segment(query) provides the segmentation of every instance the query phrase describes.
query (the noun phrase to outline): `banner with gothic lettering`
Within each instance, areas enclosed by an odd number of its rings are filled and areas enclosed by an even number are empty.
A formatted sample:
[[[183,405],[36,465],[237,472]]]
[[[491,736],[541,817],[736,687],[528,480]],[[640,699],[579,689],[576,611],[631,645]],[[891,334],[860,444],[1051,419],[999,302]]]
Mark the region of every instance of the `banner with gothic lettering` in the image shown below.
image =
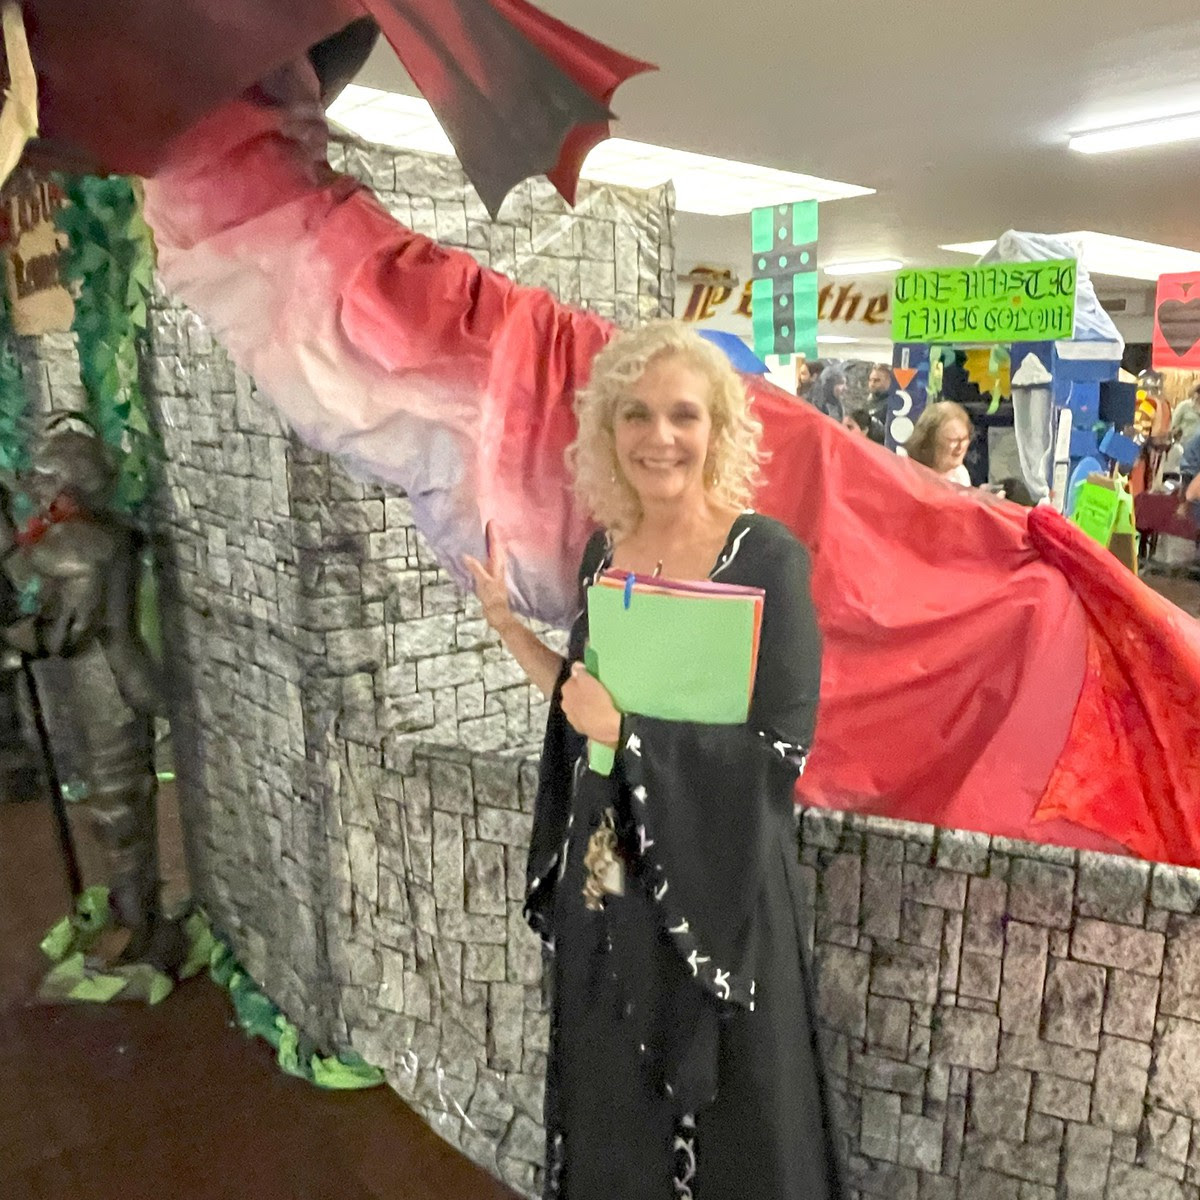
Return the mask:
[[[868,343],[867,353],[873,357],[886,358],[891,336],[891,275],[832,278],[818,271],[817,295],[818,339],[833,337],[836,343],[851,346]],[[752,280],[744,278],[732,266],[701,259],[681,257],[687,269],[677,277],[675,316],[698,327],[733,333],[749,342],[753,339],[752,314]],[[677,262],[681,260],[677,244]]]

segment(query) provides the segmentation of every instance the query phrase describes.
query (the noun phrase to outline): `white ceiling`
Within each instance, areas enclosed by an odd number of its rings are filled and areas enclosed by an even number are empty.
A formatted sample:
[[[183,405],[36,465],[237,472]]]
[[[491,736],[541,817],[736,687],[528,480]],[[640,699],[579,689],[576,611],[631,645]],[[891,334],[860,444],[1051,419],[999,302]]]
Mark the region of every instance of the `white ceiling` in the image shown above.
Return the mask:
[[[877,195],[822,205],[820,237],[823,261],[895,257],[915,266],[964,261],[937,245],[992,237],[1009,228],[1046,232],[1087,229],[1200,250],[1200,142],[1094,158],[1067,151],[1067,133],[1171,112],[1200,110],[1200,3],[1190,0],[1010,0],[998,3],[927,0],[904,5],[892,0],[741,0],[542,0],[547,12],[633,55],[658,63],[661,70],[629,81],[616,92],[617,132],[626,137],[867,185]],[[679,239],[740,264],[748,243],[747,218],[705,218],[680,216]],[[415,90],[388,49],[381,46],[364,69],[359,82],[406,93]]]

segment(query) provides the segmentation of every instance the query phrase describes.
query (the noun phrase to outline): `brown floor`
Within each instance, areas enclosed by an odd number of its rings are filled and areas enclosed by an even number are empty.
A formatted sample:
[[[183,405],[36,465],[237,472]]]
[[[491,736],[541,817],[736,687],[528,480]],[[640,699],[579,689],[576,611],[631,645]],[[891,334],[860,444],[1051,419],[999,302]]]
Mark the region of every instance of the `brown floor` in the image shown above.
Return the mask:
[[[1200,582],[1186,577],[1147,574],[1142,577],[1156,591],[1193,616],[1200,617]]]
[[[32,1002],[35,986],[45,968],[36,946],[43,933],[68,907],[55,849],[48,805],[0,803],[0,1196],[5,1200],[250,1200],[511,1200],[515,1194],[459,1156],[386,1088],[348,1094],[326,1093],[280,1073],[264,1044],[247,1040],[231,1023],[231,1010],[224,994],[204,977],[187,984],[156,1009],[133,1006],[44,1007]]]

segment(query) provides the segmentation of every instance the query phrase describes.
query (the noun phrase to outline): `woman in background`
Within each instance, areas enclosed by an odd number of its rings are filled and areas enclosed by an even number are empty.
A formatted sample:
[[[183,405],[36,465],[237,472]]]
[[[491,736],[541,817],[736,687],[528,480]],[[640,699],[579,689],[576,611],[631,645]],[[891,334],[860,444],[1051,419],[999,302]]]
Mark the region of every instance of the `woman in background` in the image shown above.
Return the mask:
[[[973,432],[970,418],[963,407],[952,401],[938,401],[926,406],[917,421],[913,431],[904,446],[907,456],[952,482],[968,488],[972,485],[965,463]]]
[[[814,407],[836,421],[841,422],[845,414],[845,405],[849,390],[848,380],[845,372],[839,365],[829,364],[821,373],[809,398]]]
[[[819,360],[808,361],[802,358],[797,365],[796,380],[796,395],[801,399],[811,401],[813,390],[820,375],[824,368],[824,364]]]

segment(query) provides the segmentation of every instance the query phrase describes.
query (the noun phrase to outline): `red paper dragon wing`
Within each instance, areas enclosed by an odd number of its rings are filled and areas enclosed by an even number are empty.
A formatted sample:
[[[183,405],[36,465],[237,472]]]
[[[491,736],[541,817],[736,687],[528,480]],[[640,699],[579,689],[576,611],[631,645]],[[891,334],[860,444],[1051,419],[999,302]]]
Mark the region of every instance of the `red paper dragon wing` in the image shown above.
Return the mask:
[[[31,50],[41,84],[43,149],[57,146],[76,168],[84,163],[99,171],[153,175],[169,143],[207,114],[366,15],[375,20],[434,109],[487,208],[494,215],[508,192],[524,178],[545,173],[571,204],[584,156],[609,133],[609,101],[618,84],[651,66],[621,54],[541,12],[523,0],[170,0],[23,0]]]
[[[618,84],[652,66],[619,53],[541,12],[523,0],[362,0],[433,109],[488,211],[495,216],[506,195],[523,179],[545,173],[568,203],[573,203],[579,172],[587,152],[609,134],[609,102]]]
[[[40,129],[45,142],[61,148],[65,158],[88,163],[95,171],[150,175],[156,170],[169,143],[210,112],[234,98],[279,67],[363,15],[359,0],[28,0],[22,0],[27,32],[40,86]]]

